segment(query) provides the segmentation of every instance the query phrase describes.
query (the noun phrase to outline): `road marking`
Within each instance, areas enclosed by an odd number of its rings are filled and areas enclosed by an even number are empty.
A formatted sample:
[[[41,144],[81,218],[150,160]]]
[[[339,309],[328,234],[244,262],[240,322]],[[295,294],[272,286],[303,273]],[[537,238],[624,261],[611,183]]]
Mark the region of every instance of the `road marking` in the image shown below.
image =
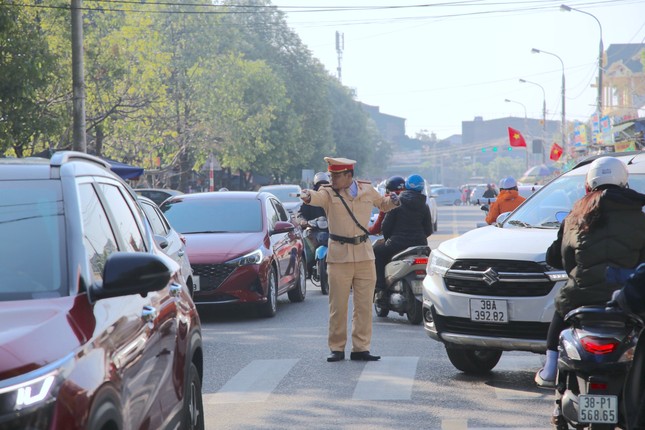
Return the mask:
[[[379,362],[367,362],[355,388],[353,396],[353,400],[410,400],[419,357],[383,357]]]
[[[297,359],[278,359],[276,360],[254,360],[232,378],[216,393],[203,395],[203,400],[204,404],[214,404],[248,402],[262,402],[266,401],[272,392],[291,369],[298,361]]]
[[[442,420],[441,426],[441,430],[467,430],[468,428],[468,424],[467,420],[457,419],[444,419],[446,420]]]

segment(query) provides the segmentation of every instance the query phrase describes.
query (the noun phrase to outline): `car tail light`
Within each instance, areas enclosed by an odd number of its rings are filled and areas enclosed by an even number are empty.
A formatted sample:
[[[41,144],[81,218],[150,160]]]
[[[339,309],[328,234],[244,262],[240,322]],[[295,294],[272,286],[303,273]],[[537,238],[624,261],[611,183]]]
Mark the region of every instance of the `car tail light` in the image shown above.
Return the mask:
[[[607,354],[612,352],[616,350],[619,344],[618,340],[611,338],[605,338],[592,336],[589,336],[581,338],[581,343],[583,347],[587,352],[598,355]]]

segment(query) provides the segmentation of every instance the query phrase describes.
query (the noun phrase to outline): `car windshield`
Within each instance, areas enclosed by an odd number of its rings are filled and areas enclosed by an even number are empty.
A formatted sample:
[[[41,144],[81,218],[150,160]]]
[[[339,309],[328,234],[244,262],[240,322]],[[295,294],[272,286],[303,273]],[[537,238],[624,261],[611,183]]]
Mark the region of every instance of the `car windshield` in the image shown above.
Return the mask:
[[[20,300],[59,297],[68,293],[65,289],[65,246],[64,215],[61,190],[58,182],[52,181],[0,181],[0,236],[5,244],[0,249],[0,300]]]
[[[181,199],[164,203],[161,208],[169,222],[175,230],[183,234],[206,233],[222,233],[257,232],[262,231],[262,217],[261,204],[259,200],[211,199]]]
[[[270,188],[261,188],[260,191],[268,192],[272,194],[278,198],[282,203],[293,202],[295,203],[300,201],[299,197],[291,196],[288,194],[293,193],[299,193],[301,190],[297,187],[292,187],[288,188],[286,187],[274,188],[268,187]]]
[[[558,229],[560,224],[555,215],[570,212],[573,204],[585,194],[584,182],[586,177],[583,173],[578,175],[563,175],[536,191],[526,203],[521,206],[502,223],[505,228],[515,227],[522,228],[549,228]],[[645,192],[645,175],[633,173],[629,177],[629,187],[640,192]]]

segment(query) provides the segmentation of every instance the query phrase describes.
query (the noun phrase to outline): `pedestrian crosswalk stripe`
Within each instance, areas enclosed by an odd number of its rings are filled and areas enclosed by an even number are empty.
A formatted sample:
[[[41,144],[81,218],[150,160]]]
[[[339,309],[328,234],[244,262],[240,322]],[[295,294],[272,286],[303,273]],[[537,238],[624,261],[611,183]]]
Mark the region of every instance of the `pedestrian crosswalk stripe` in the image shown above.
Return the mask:
[[[263,402],[267,400],[271,393],[298,361],[297,359],[278,359],[274,360],[254,360],[232,378],[216,393],[203,395],[203,400],[204,404],[213,404],[247,402]]]
[[[355,388],[353,399],[358,400],[410,400],[419,357],[383,357],[379,362],[367,362]]]

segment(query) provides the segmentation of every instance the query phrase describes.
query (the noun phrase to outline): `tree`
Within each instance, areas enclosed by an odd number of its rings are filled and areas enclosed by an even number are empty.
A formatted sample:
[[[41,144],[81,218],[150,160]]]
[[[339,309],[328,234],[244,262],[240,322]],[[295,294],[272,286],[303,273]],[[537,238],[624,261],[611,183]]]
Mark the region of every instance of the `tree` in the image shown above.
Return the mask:
[[[0,75],[4,78],[0,79],[0,152],[5,153],[10,148],[18,158],[42,148],[41,137],[56,129],[59,125],[51,107],[53,99],[48,97],[46,90],[54,68],[54,58],[49,49],[46,38],[39,23],[40,19],[37,10],[22,7],[22,1],[14,4],[0,6]]]

